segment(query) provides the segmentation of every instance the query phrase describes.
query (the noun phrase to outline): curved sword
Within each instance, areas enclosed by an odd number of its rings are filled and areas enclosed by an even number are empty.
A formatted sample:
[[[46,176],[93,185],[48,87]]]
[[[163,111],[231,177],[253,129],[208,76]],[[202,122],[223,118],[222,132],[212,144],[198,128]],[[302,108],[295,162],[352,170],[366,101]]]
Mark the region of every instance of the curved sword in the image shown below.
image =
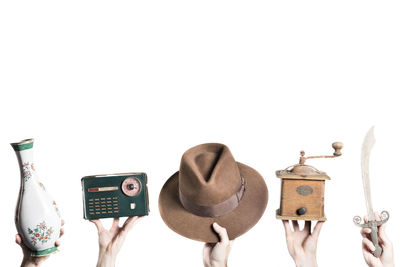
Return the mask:
[[[379,244],[378,239],[378,226],[386,222],[389,217],[389,213],[385,211],[381,213],[381,221],[376,221],[372,205],[371,193],[369,175],[369,166],[370,154],[373,147],[375,143],[374,131],[374,127],[371,127],[365,137],[362,148],[361,157],[361,163],[362,177],[364,192],[365,200],[367,211],[368,223],[361,224],[361,217],[357,216],[352,220],[358,225],[362,227],[367,227],[371,229],[371,239],[375,247],[375,251],[373,253],[375,257],[380,257],[382,250]]]
[[[374,127],[371,127],[367,134],[366,135],[363,143],[361,155],[361,163],[362,177],[364,192],[366,206],[367,210],[367,214],[369,221],[371,221],[375,220],[372,204],[371,194],[370,190],[369,169],[370,154],[373,147],[375,143],[374,131]]]

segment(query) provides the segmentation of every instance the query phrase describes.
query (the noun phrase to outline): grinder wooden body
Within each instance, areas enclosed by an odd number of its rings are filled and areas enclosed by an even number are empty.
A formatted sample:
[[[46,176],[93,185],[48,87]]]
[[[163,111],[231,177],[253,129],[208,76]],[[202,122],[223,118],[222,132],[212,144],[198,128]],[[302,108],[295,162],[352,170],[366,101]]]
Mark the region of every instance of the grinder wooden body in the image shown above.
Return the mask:
[[[324,200],[325,180],[331,180],[326,174],[321,172],[313,175],[300,175],[292,172],[294,170],[281,170],[276,172],[277,177],[281,179],[281,192],[280,209],[277,210],[277,218],[284,220],[308,220],[325,221],[326,219],[324,212]]]

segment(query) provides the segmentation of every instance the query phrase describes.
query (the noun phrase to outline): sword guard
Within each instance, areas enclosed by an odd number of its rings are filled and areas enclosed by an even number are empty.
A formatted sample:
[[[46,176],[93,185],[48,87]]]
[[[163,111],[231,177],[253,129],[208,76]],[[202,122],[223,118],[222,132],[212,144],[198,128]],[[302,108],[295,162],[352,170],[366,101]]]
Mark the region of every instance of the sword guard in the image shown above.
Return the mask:
[[[363,228],[368,228],[377,227],[387,222],[389,218],[389,213],[386,211],[382,211],[380,215],[381,219],[381,221],[375,221],[377,220],[369,221],[367,222],[369,223],[362,223],[362,218],[359,216],[355,216],[353,219],[354,224]]]

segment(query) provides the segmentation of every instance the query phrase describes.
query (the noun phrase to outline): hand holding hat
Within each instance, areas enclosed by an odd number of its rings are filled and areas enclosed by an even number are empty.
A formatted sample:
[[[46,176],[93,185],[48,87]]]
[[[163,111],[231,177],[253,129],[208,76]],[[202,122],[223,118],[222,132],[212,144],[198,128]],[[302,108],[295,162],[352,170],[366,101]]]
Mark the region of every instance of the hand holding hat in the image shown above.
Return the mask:
[[[203,262],[205,267],[226,267],[227,265],[228,258],[231,248],[233,244],[233,240],[229,240],[229,238],[226,229],[220,226],[216,223],[214,223],[213,228],[218,235],[221,240],[217,243],[205,243],[203,250]]]

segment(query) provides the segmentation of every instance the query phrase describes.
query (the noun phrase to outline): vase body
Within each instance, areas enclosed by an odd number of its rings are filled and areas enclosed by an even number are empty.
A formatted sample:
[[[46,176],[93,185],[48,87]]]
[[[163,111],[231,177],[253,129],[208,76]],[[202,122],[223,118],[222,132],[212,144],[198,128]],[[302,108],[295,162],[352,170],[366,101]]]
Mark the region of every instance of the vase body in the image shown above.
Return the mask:
[[[33,159],[33,139],[28,139],[20,142],[11,144],[15,151],[18,159],[21,173],[21,182],[19,196],[16,209],[15,221],[17,230],[21,237],[23,242],[31,251],[31,255],[39,257],[47,255],[57,251],[55,241],[59,238],[61,226],[61,217],[56,203],[46,190],[42,183],[38,180]]]

